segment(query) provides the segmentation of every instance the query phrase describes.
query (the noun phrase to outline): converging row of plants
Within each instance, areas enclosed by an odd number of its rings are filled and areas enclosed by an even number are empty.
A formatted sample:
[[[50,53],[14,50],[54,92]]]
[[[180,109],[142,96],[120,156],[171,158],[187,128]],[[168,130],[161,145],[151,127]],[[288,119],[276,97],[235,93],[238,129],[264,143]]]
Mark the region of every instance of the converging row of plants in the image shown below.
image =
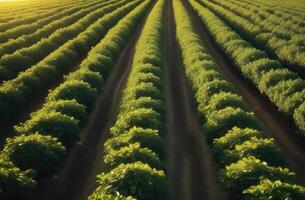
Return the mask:
[[[91,32],[101,33],[99,32],[106,31],[113,24],[115,24],[120,17],[118,17],[125,13],[120,13],[115,10],[123,6],[128,2],[126,0],[122,0],[115,3],[109,4],[103,4],[98,7],[102,9],[97,9],[93,12],[89,13],[84,17],[79,20],[75,23],[61,29],[59,29],[53,33],[47,38],[40,40],[36,43],[28,47],[23,48],[19,49],[11,54],[4,55],[0,60],[0,65],[1,69],[0,76],[0,81],[6,80],[10,80],[14,78],[19,75],[20,77],[20,73],[19,73],[32,67],[36,64],[40,64],[53,57],[52,55],[62,51],[62,49],[76,42],[71,41],[80,41],[76,38],[82,38]],[[95,41],[99,41],[99,37],[95,36],[91,40]],[[90,48],[94,43],[86,45]],[[113,22],[112,19],[113,16]]]
[[[74,69],[84,56],[86,56],[90,49],[100,41],[105,35],[111,27],[112,27],[121,19],[133,9],[140,4],[144,0],[136,0],[126,4],[126,0],[124,0],[125,5],[123,7],[122,2],[118,5],[114,5],[112,9],[114,11],[105,15],[92,24],[83,32],[73,39],[67,42],[36,65],[19,74],[17,78],[6,82],[0,86],[0,115],[2,119],[17,109],[20,110],[25,106],[27,102],[31,101],[33,93],[47,90],[49,85],[62,77],[66,73]]]
[[[255,23],[248,19],[237,14],[236,11],[232,11],[225,6],[221,5],[221,6],[205,0],[202,0],[201,3],[210,9],[224,21],[229,25],[233,27],[236,31],[240,33],[242,37],[253,43],[256,47],[268,52],[270,54],[277,58],[284,64],[296,69],[304,69],[305,65],[305,61],[304,59],[305,55],[304,51],[305,47],[302,43],[304,39],[304,33],[300,36],[292,34],[298,38],[293,39],[290,29],[279,30],[281,29],[279,28],[271,30],[278,30],[277,32],[272,31],[265,28]],[[237,9],[242,10],[240,7]],[[246,11],[249,12],[249,10]]]
[[[225,54],[235,65],[241,72],[243,76],[255,85],[261,93],[266,95],[277,107],[280,112],[293,119],[301,135],[305,135],[305,80],[300,78],[296,73],[290,71],[282,66],[278,61],[268,58],[265,52],[257,49],[239,35],[212,12],[195,1],[190,1],[195,11],[199,16],[202,22],[208,29],[218,46],[222,49]]]
[[[174,0],[174,11],[176,23],[176,32],[178,41],[181,49],[186,76],[192,86],[198,106],[198,111],[202,125],[202,131],[212,150],[213,156],[219,167],[218,180],[222,187],[229,190],[231,195],[235,199],[268,199],[271,197],[275,199],[283,197],[295,199],[305,199],[305,188],[299,185],[295,174],[285,167],[286,165],[282,153],[275,145],[273,139],[264,137],[259,124],[253,113],[249,109],[233,85],[226,80],[216,63],[208,52],[199,36],[195,31],[191,23],[191,20],[182,2],[178,0]],[[208,13],[201,9],[201,6],[194,1],[190,0],[191,4],[204,19]]]
[[[62,84],[50,92],[46,102],[41,109],[31,114],[31,119],[15,128],[20,135],[8,139],[1,153],[0,165],[1,171],[0,176],[1,190],[0,195],[1,199],[16,198],[24,188],[34,187],[40,178],[53,174],[64,161],[64,159],[67,155],[67,149],[70,149],[78,139],[81,128],[85,123],[98,95],[102,92],[104,77],[107,81],[107,76],[111,70],[128,40],[151,4],[151,1],[137,1],[123,7],[119,10],[123,12],[133,5],[139,5],[122,18],[107,34],[89,53],[88,57],[84,60],[78,70],[70,74]]]
[[[39,41],[48,37],[53,33],[59,29],[63,29],[63,28],[75,23],[83,17],[99,8],[102,6],[109,5],[115,3],[116,1],[97,1],[89,3],[80,6],[74,6],[77,8],[71,8],[71,12],[66,13],[66,11],[62,11],[67,15],[62,16],[58,19],[52,21],[46,25],[35,30],[35,32],[28,34],[23,34],[15,39],[11,39],[6,42],[1,44],[0,49],[0,55],[1,57],[6,54],[10,54],[14,52],[19,49],[31,46]],[[16,34],[20,34],[17,26],[14,30],[15,30]]]
[[[88,198],[91,200],[103,199],[105,200],[120,199],[133,200],[131,199],[160,200],[169,199],[166,176],[164,170],[164,131],[165,110],[162,78],[163,80],[163,74],[162,70],[163,66],[163,19],[165,4],[165,0],[159,0],[155,5],[148,17],[137,44],[129,77],[126,88],[123,92],[123,96],[120,105],[116,121],[114,125],[110,130],[111,137],[105,144],[105,154],[104,158],[105,168],[104,172],[98,175],[98,187],[94,193]]]

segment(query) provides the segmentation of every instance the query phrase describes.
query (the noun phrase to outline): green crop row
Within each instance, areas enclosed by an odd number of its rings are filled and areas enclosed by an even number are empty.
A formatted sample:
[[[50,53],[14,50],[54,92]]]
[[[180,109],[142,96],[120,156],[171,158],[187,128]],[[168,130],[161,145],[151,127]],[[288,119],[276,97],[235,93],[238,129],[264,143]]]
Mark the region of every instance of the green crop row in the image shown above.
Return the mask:
[[[278,61],[269,59],[266,53],[253,47],[252,45],[244,40],[232,29],[222,21],[213,13],[196,2],[191,1],[194,9],[198,14],[202,22],[208,29],[218,45],[241,72],[244,77],[245,77],[257,87],[262,94],[264,94],[277,106],[278,110],[293,119],[300,131],[300,134],[305,135],[305,80],[301,79],[297,74],[290,71],[282,66]]]
[[[105,166],[105,171],[98,176],[98,187],[94,193],[89,197],[90,200],[105,199],[115,199],[162,200],[169,199],[167,188],[167,182],[164,170],[164,117],[164,101],[162,91],[162,81],[163,51],[162,47],[163,41],[163,20],[165,4],[165,0],[160,0],[155,5],[148,17],[139,39],[137,43],[130,74],[120,105],[116,122],[110,130],[110,137],[105,144],[105,153],[104,160]]]
[[[97,24],[101,23],[106,18],[109,20],[105,15],[109,17],[109,15],[106,15],[125,4],[126,4],[126,0],[123,0],[115,3],[112,1],[106,4],[102,4],[101,10],[100,8],[86,15],[75,23],[67,27],[61,28],[52,33],[48,38],[44,38],[35,44],[31,46],[17,50],[13,54],[9,54],[4,56],[0,59],[0,81],[9,80],[16,77],[20,71],[22,71],[36,64],[41,61],[48,56],[55,51],[61,51],[58,49],[62,48],[62,45],[66,45],[67,41],[71,40],[76,37],[81,37],[81,35],[85,35],[88,31],[96,30],[96,32],[101,31],[97,29]],[[40,36],[37,37],[40,39]],[[107,23],[111,24],[111,22]]]
[[[82,3],[76,4],[75,2],[75,4],[66,6],[65,8],[64,6],[62,10],[56,11],[56,15],[52,14],[49,16],[40,19],[33,23],[21,25],[15,27],[5,31],[1,32],[0,33],[0,43],[4,43],[12,39],[16,39],[20,36],[32,33],[42,28],[46,25],[54,21],[70,15],[78,11],[84,7],[88,7],[93,5],[92,3],[88,6],[88,2],[87,4]]]
[[[232,2],[229,1],[225,2],[221,2],[217,0],[214,0],[215,3],[229,10],[242,17],[247,19],[253,23],[273,33],[280,38],[288,40],[293,38],[296,34],[300,34],[305,33],[305,29],[300,23],[302,20],[302,18],[297,16],[286,13],[281,13],[278,11],[270,8],[266,8],[259,6],[253,5],[240,1],[236,1],[232,0]]]
[[[52,15],[56,15],[56,13],[60,12],[68,8],[72,5],[75,4],[75,1],[70,1],[63,3],[60,5],[58,4],[53,7],[53,8],[51,7],[46,11],[42,13],[38,13],[37,15],[29,15],[28,13],[27,17],[22,18],[18,18],[7,23],[4,23],[0,24],[0,32],[3,32],[20,25],[25,24],[33,23],[41,19],[48,17]]]
[[[19,48],[24,47],[19,45],[15,46],[12,45],[16,45],[16,41],[23,42],[29,46],[37,42],[59,28],[69,25],[76,22],[76,21],[90,12],[92,12],[97,9],[101,7],[101,4],[104,5],[106,1],[95,1],[94,3],[78,4],[73,5],[73,7],[66,9],[54,16],[49,17],[31,24],[27,24],[13,28],[4,32],[0,33],[0,43],[2,42],[0,50],[0,56],[9,53],[13,52]],[[5,51],[7,49],[10,51]],[[10,46],[7,45],[10,44]]]
[[[305,69],[305,48],[302,44],[304,38],[302,35],[296,42],[293,40],[287,40],[288,35],[285,33],[281,32],[281,37],[274,33],[266,30],[245,18],[243,18],[220,6],[212,3],[205,0],[201,0],[200,3],[212,10],[215,14],[219,16],[226,22],[231,26],[245,38],[259,48],[265,50],[269,53],[277,58],[282,62],[294,68],[299,69]],[[297,42],[300,40],[302,42]],[[288,33],[290,32],[287,30]]]
[[[0,199],[17,198],[21,191],[26,188],[32,188],[37,184],[36,181],[55,172],[61,165],[67,155],[66,149],[71,148],[78,139],[80,128],[84,125],[98,95],[103,89],[105,72],[109,73],[131,35],[149,7],[152,1],[140,1],[143,2],[122,19],[107,34],[90,52],[88,56],[81,64],[80,69],[67,76],[65,82],[50,92],[48,96],[47,100],[41,109],[31,114],[31,118],[27,121],[15,128],[20,135],[13,138],[8,138],[0,155]]]
[[[38,64],[19,74],[18,77],[12,80],[5,82],[0,86],[0,114],[1,118],[4,118],[12,112],[12,110],[21,109],[27,102],[31,100],[33,92],[41,91],[47,89],[49,85],[77,65],[81,58],[85,56],[95,44],[99,42],[108,31],[112,27],[123,17],[143,1],[141,0],[137,0],[126,4],[126,0],[124,0],[118,4],[114,4],[112,9],[114,11],[105,15],[87,28],[87,29],[75,38],[70,40],[39,63]],[[19,62],[19,60],[15,60],[15,62]]]
[[[232,199],[270,199],[270,195],[275,199],[285,196],[294,199],[305,199],[305,188],[299,186],[294,173],[285,168],[285,162],[281,151],[277,148],[273,139],[269,138],[265,138],[258,122],[254,115],[247,106],[232,84],[228,82],[211,56],[208,52],[199,36],[195,31],[186,10],[183,6],[182,1],[174,0],[174,9],[177,39],[182,53],[183,62],[187,78],[193,89],[202,125],[202,131],[211,148],[213,156],[219,167],[218,180],[222,187],[230,191]],[[191,0],[192,5],[201,13],[200,6]],[[209,13],[203,12],[205,17]]]

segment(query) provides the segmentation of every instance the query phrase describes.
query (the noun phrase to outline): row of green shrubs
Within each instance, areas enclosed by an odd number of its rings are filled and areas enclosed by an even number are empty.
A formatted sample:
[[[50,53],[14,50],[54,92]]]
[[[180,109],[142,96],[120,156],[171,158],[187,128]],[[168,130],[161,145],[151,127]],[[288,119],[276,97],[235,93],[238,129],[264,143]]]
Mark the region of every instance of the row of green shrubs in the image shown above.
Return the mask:
[[[43,65],[50,60],[54,60],[54,54],[58,54],[69,47],[74,52],[73,45],[78,41],[84,40],[87,36],[91,35],[91,38],[87,44],[82,45],[84,50],[89,49],[98,41],[99,41],[100,35],[104,35],[109,27],[116,23],[120,15],[112,11],[126,4],[127,0],[123,0],[116,3],[109,4],[103,4],[101,8],[94,11],[88,14],[77,22],[69,26],[57,30],[47,38],[44,38],[33,45],[18,50],[11,54],[4,55],[0,60],[0,81],[9,80],[15,78],[22,71],[32,67],[36,64]],[[113,21],[109,20],[111,15],[113,17]]]
[[[9,29],[11,29],[23,24],[34,23],[39,20],[43,18],[50,17],[48,16],[54,15],[59,12],[60,12],[74,4],[76,3],[71,1],[70,1],[65,3],[49,6],[49,9],[42,13],[41,10],[35,10],[38,12],[33,12],[33,15],[31,15],[32,13],[29,15],[29,11],[25,14],[28,14],[23,18],[19,18],[17,17],[16,19],[6,23],[1,23],[0,26],[0,32],[3,32]],[[4,14],[7,15],[18,15],[18,14],[15,10],[15,12]]]
[[[294,199],[305,199],[305,188],[299,186],[294,173],[285,168],[285,161],[281,151],[277,148],[273,139],[264,137],[259,124],[253,113],[249,109],[233,85],[228,82],[211,56],[205,48],[200,37],[195,31],[192,25],[191,20],[181,1],[174,0],[174,12],[176,24],[177,39],[181,49],[186,76],[193,90],[198,107],[198,111],[202,125],[202,131],[211,148],[213,156],[219,167],[218,180],[221,186],[230,191],[233,199],[272,199],[278,199],[284,196]],[[194,8],[205,15],[206,17],[207,13],[200,9],[202,7],[194,1],[190,1]]]
[[[252,23],[259,26],[263,29],[265,29],[265,33],[269,32],[275,35],[281,39],[283,39],[287,41],[292,39],[296,34],[301,34],[305,33],[305,27],[298,23],[303,20],[302,18],[292,14],[280,12],[273,8],[260,6],[247,3],[240,1],[228,1],[224,2],[216,0],[211,1],[217,4],[230,11],[237,15],[247,19]]]
[[[162,81],[163,51],[162,47],[163,39],[163,19],[165,4],[165,0],[158,0],[148,17],[139,39],[137,43],[130,74],[120,105],[116,122],[110,130],[110,137],[105,144],[105,154],[104,158],[105,168],[104,172],[98,175],[98,187],[94,193],[89,197],[90,200],[115,199],[162,200],[169,199],[167,187],[167,182],[164,170],[164,147],[163,143],[164,139],[164,101],[162,91]]]
[[[15,79],[5,82],[0,86],[0,118],[3,119],[13,112],[17,111],[26,105],[32,98],[32,93],[39,92],[46,90],[53,82],[62,77],[62,75],[76,67],[81,58],[87,54],[93,46],[97,44],[108,31],[112,27],[123,17],[144,0],[137,0],[126,4],[127,0],[123,0],[117,4],[113,4],[111,10],[115,11],[105,15],[80,34],[74,39],[70,40],[43,60],[36,65],[21,73]],[[18,59],[13,62],[19,62]],[[35,51],[30,53],[35,54]],[[103,8],[101,12],[103,13]]]
[[[242,75],[256,86],[262,94],[266,95],[273,104],[277,106],[278,110],[288,117],[293,119],[301,135],[305,136],[305,80],[301,79],[296,73],[290,71],[282,66],[277,60],[273,60],[268,57],[265,52],[254,48],[251,44],[246,41],[232,29],[222,21],[212,12],[202,6],[200,7],[197,2],[195,9],[202,21],[210,32],[216,42],[235,66],[241,71]]]
[[[61,29],[70,25],[77,22],[80,19],[85,16],[89,13],[94,11],[97,9],[101,8],[101,6],[105,6],[116,1],[106,1],[108,2],[103,1],[100,3],[96,1],[96,2],[87,3],[81,6],[77,4],[72,8],[69,14],[68,12],[65,16],[61,16],[61,18],[54,20],[48,24],[38,29],[34,32],[30,34],[25,34],[15,39],[10,39],[10,40],[6,42],[1,44],[0,49],[0,57],[1,57],[6,54],[10,54],[14,52],[19,49],[23,48],[28,47],[38,42],[44,38],[45,38],[49,37],[52,33],[59,29]]]
[[[38,30],[42,28],[55,20],[57,20],[74,13],[85,7],[83,3],[76,3],[72,5],[63,6],[60,10],[55,9],[56,14],[54,16],[54,13],[50,13],[50,15],[43,18],[41,18],[33,23],[20,25],[2,32],[0,32],[0,43],[4,43],[12,39],[15,39],[23,35],[33,33]],[[84,4],[86,5],[89,3]]]
[[[27,23],[31,23],[37,21],[35,20],[41,19],[35,17],[36,15],[44,13],[49,10],[53,9],[58,8],[62,5],[72,4],[70,3],[73,1],[67,1],[63,2],[57,1],[57,2],[53,0],[54,1],[42,2],[20,2],[17,4],[13,4],[7,3],[9,4],[2,3],[2,8],[3,8],[0,13],[0,25],[8,24],[9,22],[13,22],[13,20],[15,24],[18,19],[21,22],[17,23],[16,26]],[[32,16],[32,20],[26,18],[31,18]],[[28,14],[31,13],[31,15]],[[23,22],[21,21],[24,20]]]
[[[285,5],[281,4],[278,4],[278,1],[273,1],[271,0],[267,2],[265,1],[255,1],[257,2],[251,1],[251,2],[244,0],[240,0],[237,2],[245,3],[259,7],[269,13],[275,14],[278,16],[283,16],[285,19],[292,20],[301,27],[303,27],[305,26],[305,22],[301,19],[304,17],[302,8],[299,8],[295,7],[295,1],[284,1],[282,2],[286,4]],[[235,1],[237,0],[232,0]]]
[[[305,48],[301,41],[301,43],[295,43],[295,40],[291,40],[286,33],[290,31],[290,29],[286,29],[285,33],[277,34],[258,25],[252,22],[245,18],[241,17],[230,11],[218,5],[205,0],[202,0],[201,3],[206,6],[214,12],[241,34],[247,40],[252,42],[257,47],[261,49],[265,50],[280,60],[284,64],[292,67],[298,69],[305,69],[305,51],[304,53]],[[305,39],[302,36],[301,39]],[[237,8],[240,9],[240,7]]]
[[[137,1],[138,6],[117,23],[96,46],[89,52],[88,57],[80,64],[80,69],[68,75],[63,83],[49,93],[47,100],[41,109],[31,114],[30,119],[15,128],[19,135],[13,138],[9,138],[0,154],[3,159],[4,167],[0,167],[0,182],[0,195],[13,199],[20,194],[20,188],[26,188],[35,186],[37,180],[52,174],[60,167],[67,155],[67,149],[70,149],[78,140],[80,129],[85,123],[97,97],[104,85],[104,77],[106,78],[127,42],[138,23],[148,9],[151,1]],[[122,9],[127,9],[131,5],[127,5]],[[19,178],[21,175],[25,180]]]

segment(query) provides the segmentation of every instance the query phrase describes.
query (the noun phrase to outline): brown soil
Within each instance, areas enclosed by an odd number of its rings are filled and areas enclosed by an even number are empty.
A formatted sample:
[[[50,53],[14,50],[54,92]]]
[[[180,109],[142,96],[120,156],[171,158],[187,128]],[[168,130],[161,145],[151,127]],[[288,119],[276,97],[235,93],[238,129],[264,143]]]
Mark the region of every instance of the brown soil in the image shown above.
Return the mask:
[[[265,96],[261,94],[255,86],[244,78],[234,65],[227,60],[225,54],[218,48],[209,32],[199,20],[189,4],[185,0],[185,5],[192,19],[196,29],[205,43],[210,53],[214,58],[215,61],[220,67],[230,82],[231,81],[239,90],[241,95],[246,102],[256,115],[264,130],[264,132],[273,137],[278,145],[283,151],[289,167],[297,174],[303,184],[305,184],[305,173],[304,169],[305,165],[305,145],[304,138],[297,134],[295,126],[278,112],[273,104]]]
[[[136,43],[148,15],[152,7],[150,8],[137,26],[135,31],[122,52],[112,71],[110,76],[107,81],[104,89],[102,93],[98,98],[94,109],[89,118],[89,122],[81,132],[81,142],[69,153],[69,157],[65,162],[63,168],[50,179],[42,180],[38,188],[29,195],[26,199],[33,199],[38,200],[42,199],[47,200],[82,200],[87,198],[97,187],[96,179],[96,175],[100,173],[104,166],[103,157],[104,143],[108,136],[109,130],[115,121],[117,112],[117,108],[131,68]]]
[[[171,199],[176,200],[194,200],[209,199],[214,200],[221,199],[225,199],[225,195],[221,192],[216,183],[215,179],[216,175],[207,144],[201,132],[199,123],[195,113],[194,103],[191,91],[187,84],[184,74],[182,62],[179,49],[175,35],[175,24],[173,12],[172,1],[167,1],[166,15],[164,23],[165,27],[165,42],[164,46],[165,54],[165,87],[167,110],[167,168],[170,187]]]

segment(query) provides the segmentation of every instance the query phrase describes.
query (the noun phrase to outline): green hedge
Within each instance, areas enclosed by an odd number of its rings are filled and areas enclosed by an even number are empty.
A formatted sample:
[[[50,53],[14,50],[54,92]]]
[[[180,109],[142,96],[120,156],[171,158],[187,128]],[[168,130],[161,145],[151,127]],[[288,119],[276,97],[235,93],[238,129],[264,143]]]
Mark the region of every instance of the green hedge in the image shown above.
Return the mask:
[[[107,168],[98,178],[99,187],[88,199],[96,199],[111,198],[107,195],[119,194],[123,197],[118,197],[110,196],[114,199],[124,199],[128,197],[141,200],[169,199],[168,188],[167,181],[163,170],[164,166],[164,137],[164,125],[163,121],[165,117],[164,108],[164,99],[162,91],[162,68],[163,62],[162,39],[162,24],[165,5],[165,0],[157,1],[148,17],[139,39],[136,45],[136,49],[130,73],[118,111],[117,120],[110,130],[111,136],[105,143],[105,153],[104,161]]]
[[[186,10],[183,6],[182,1],[174,0],[174,12],[176,23],[176,29],[177,39],[181,49],[186,76],[193,90],[195,98],[197,102],[199,115],[203,117],[202,124],[202,131],[207,140],[219,168],[218,179],[222,187],[230,191],[231,198],[238,199],[245,199],[245,192],[249,188],[257,186],[261,180],[265,180],[269,178],[275,181],[283,181],[288,183],[292,187],[302,187],[297,185],[296,175],[285,168],[286,164],[281,152],[275,145],[273,139],[266,139],[257,120],[232,84],[227,81],[222,74],[220,69],[209,54],[202,41],[194,29]],[[230,53],[235,53],[236,58],[235,62],[244,64],[253,61],[257,58],[264,56],[263,52],[249,49],[239,50]],[[210,23],[218,25],[216,19],[212,18],[208,18],[208,11],[193,0],[189,0],[191,5],[200,17]],[[214,32],[219,42],[230,41],[236,41],[237,36],[229,32],[217,31]],[[286,193],[293,194],[294,190],[279,190],[282,195]]]

